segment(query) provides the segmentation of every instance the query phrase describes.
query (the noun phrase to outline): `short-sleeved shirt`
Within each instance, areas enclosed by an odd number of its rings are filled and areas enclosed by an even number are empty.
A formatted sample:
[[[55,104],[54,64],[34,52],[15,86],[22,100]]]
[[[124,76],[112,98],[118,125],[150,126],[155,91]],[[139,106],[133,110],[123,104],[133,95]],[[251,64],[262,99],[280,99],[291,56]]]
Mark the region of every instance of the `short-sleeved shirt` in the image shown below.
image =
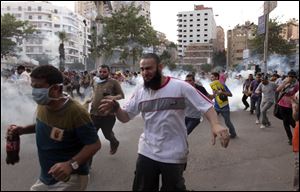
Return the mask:
[[[229,103],[221,108],[218,103],[218,102],[215,101],[214,103],[214,107],[216,111],[221,111],[219,110],[225,111],[230,110]],[[232,93],[231,92],[228,87],[224,84],[223,85],[224,87],[226,92]],[[228,96],[227,99],[228,101]]]
[[[187,109],[189,110],[185,110],[185,116],[191,118],[200,119],[201,115],[202,115],[200,111],[199,111],[191,105],[189,101],[187,99],[186,101],[186,105],[192,106],[191,107]],[[209,97],[209,94],[204,87],[197,84],[195,84],[195,88],[199,91],[200,91],[200,94],[204,94],[201,96],[205,95],[203,96]]]
[[[192,86],[187,86],[186,82],[174,78],[166,77],[167,79],[160,89],[156,90],[148,89],[144,87],[139,87],[133,95],[129,102],[125,105],[124,109],[128,114],[131,120],[133,118],[141,112],[145,123],[144,131],[141,135],[139,140],[138,153],[156,161],[167,163],[186,163],[188,151],[187,136],[186,128],[184,119],[185,115],[185,108],[190,106],[185,106],[185,100],[187,99],[195,109],[204,113],[212,107],[212,102],[207,98],[201,94]]]
[[[73,157],[80,152],[82,148],[86,145],[92,144],[98,141],[97,131],[92,122],[87,111],[77,102],[69,98],[69,101],[59,110],[53,111],[49,110],[46,106],[40,105],[37,106],[36,131],[36,138],[39,160],[41,168],[40,180],[47,185],[55,184],[57,182],[48,172],[54,164],[61,162],[69,161]],[[80,165],[79,169],[74,172],[83,175],[87,175],[89,172],[88,163]]]
[[[114,79],[109,78],[107,81],[101,83],[97,83],[95,80],[93,83],[93,100],[91,105],[91,109],[90,113],[97,116],[102,116],[104,115],[98,112],[98,108],[102,99],[106,96],[110,95],[113,96],[121,94],[124,98],[124,94],[120,85],[118,81]]]
[[[261,92],[262,94],[262,101],[266,102],[270,102],[274,103],[275,101],[275,94],[277,86],[274,82],[269,81],[269,83],[265,85],[262,83],[259,84],[256,90],[257,91]]]

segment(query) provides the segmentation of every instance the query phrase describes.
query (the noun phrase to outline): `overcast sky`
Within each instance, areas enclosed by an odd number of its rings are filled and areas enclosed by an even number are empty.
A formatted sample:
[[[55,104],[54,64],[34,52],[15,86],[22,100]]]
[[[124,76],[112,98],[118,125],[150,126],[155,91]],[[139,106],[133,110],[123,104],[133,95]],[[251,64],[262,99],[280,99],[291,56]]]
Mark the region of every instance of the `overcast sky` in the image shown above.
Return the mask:
[[[177,13],[183,11],[192,11],[195,4],[213,8],[214,14],[219,16],[215,16],[216,24],[223,27],[226,36],[226,31],[232,28],[238,24],[244,24],[248,20],[257,24],[258,22],[258,17],[263,14],[263,5],[264,1],[195,1],[151,1],[151,17],[152,25],[156,31],[157,30],[166,34],[167,39],[177,43]],[[299,21],[299,1],[277,1],[277,7],[270,13],[270,18],[278,17],[280,22],[285,22],[291,18],[295,18]],[[74,11],[75,7],[75,1],[49,1],[52,3],[59,6],[63,6],[68,8]]]

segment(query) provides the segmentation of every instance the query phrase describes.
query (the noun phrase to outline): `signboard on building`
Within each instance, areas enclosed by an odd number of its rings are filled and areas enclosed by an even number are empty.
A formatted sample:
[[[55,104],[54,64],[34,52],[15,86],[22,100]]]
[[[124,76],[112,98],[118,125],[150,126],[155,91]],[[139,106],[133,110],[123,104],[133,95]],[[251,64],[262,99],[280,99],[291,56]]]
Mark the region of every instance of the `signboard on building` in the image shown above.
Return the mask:
[[[264,15],[268,14],[269,13],[277,7],[277,1],[265,1],[264,4]]]
[[[265,26],[265,21],[266,17],[267,16],[263,15],[259,17],[258,20],[258,30],[257,31],[258,35],[264,34],[265,32],[266,27]]]
[[[245,59],[249,58],[250,54],[250,53],[249,49],[244,49],[243,52],[243,59]]]

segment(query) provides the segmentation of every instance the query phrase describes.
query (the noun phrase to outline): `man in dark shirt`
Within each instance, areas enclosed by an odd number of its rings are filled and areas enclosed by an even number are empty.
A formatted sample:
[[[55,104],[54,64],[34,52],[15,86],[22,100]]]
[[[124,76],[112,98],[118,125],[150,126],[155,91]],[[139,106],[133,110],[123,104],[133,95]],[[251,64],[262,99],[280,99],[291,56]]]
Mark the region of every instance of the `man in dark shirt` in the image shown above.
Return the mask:
[[[198,110],[194,109],[192,110],[186,110],[185,113],[185,122],[187,130],[187,134],[189,135],[193,130],[201,121],[202,117],[201,118],[201,114]],[[208,93],[204,87],[200,85],[195,83],[195,78],[193,74],[188,74],[185,79],[186,83],[187,82],[201,92],[198,94],[202,94],[211,99],[214,97]]]

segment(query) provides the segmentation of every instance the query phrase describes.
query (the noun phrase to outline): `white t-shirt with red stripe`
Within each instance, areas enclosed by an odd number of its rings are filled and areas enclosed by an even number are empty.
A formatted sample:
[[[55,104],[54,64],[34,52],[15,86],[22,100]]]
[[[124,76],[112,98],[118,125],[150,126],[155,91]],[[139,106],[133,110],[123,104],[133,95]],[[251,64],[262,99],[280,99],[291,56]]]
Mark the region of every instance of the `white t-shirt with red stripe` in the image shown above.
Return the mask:
[[[141,112],[145,123],[144,131],[141,135],[139,140],[138,153],[157,161],[167,163],[186,163],[187,161],[188,150],[187,135],[185,123],[185,108],[194,107],[204,114],[213,106],[212,102],[206,97],[189,84],[181,80],[173,78],[167,77],[167,79],[160,89],[157,90],[147,89],[143,87],[138,88],[128,103],[124,107],[124,109],[128,114],[131,120],[132,119]],[[186,106],[186,100],[188,100],[193,106]]]

